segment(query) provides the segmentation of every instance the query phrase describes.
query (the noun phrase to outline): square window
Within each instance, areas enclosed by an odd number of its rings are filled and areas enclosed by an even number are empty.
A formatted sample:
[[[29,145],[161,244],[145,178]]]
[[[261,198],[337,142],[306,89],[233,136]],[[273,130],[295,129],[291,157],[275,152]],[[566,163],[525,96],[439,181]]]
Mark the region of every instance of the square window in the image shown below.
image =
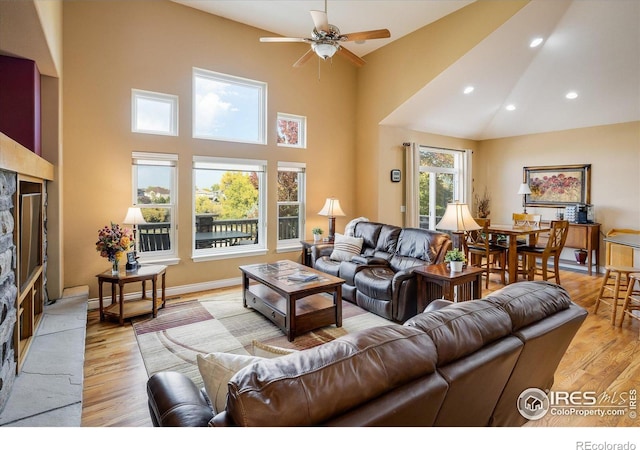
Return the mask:
[[[306,148],[306,117],[293,115],[290,114],[278,113],[277,120],[277,145],[280,146],[302,148]]]
[[[173,95],[152,92],[132,89],[132,132],[177,136],[178,132],[177,113],[178,115],[178,97]]]
[[[198,138],[257,144],[266,144],[265,126],[266,120],[266,83],[193,68],[193,137]]]

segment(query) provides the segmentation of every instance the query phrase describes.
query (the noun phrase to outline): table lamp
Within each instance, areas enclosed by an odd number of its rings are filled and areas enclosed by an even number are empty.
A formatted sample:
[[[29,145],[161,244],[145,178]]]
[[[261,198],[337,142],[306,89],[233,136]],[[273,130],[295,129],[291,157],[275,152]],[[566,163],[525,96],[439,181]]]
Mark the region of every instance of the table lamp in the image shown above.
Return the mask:
[[[522,195],[522,202],[524,210],[523,212],[526,214],[526,207],[525,196],[532,193],[527,183],[522,183],[519,188],[518,193],[518,195]]]
[[[335,216],[346,216],[340,206],[339,200],[332,197],[327,199],[322,209],[318,213],[319,215],[328,216],[329,220],[329,229],[328,240],[333,243],[335,235]]]
[[[128,257],[127,264],[127,270],[135,270],[138,266],[136,252],[137,254],[137,240],[136,233],[138,224],[145,224],[146,222],[141,212],[140,208],[136,207],[129,207],[126,215],[123,220],[123,224],[128,225],[132,225],[134,245],[134,249],[131,262]]]
[[[451,231],[453,236],[453,244],[454,248],[458,248],[464,252],[464,249],[462,245],[464,232],[467,231],[482,229],[482,227],[476,223],[470,212],[467,204],[454,201],[453,203],[449,203],[441,220],[436,226],[436,229],[442,230]]]

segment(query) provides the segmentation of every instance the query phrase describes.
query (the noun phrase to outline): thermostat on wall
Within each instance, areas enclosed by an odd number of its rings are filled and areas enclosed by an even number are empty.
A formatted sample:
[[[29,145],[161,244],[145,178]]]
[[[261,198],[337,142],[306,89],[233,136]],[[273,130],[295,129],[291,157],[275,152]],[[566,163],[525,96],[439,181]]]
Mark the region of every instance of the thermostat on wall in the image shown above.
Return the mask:
[[[398,169],[392,169],[390,173],[390,177],[392,182],[400,182],[401,180],[401,171]]]

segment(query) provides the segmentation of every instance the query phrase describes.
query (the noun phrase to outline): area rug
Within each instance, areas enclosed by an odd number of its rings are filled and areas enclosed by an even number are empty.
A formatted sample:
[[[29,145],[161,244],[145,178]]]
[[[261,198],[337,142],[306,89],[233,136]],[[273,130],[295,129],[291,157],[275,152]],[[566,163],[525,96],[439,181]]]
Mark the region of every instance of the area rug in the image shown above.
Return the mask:
[[[194,381],[201,388],[203,384],[197,366],[196,355],[214,352],[222,352],[251,355],[254,341],[279,347],[301,350],[316,346],[352,332],[373,327],[391,324],[392,322],[366,311],[351,303],[343,301],[343,325],[339,328],[334,325],[325,327],[297,336],[292,343],[288,341],[285,334],[269,320],[253,309],[243,307],[240,289],[232,292],[204,297],[199,299],[182,303],[169,304],[158,312],[157,317],[133,321],[133,327],[148,375],[168,370],[181,372]]]

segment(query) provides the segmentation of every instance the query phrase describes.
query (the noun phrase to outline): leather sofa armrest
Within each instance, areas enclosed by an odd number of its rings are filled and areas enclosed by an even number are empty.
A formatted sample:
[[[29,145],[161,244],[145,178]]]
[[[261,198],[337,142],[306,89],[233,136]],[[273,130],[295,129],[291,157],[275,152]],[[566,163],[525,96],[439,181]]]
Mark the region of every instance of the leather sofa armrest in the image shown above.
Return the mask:
[[[167,371],[157,373],[151,376],[147,382],[148,404],[153,424],[157,427],[206,427],[214,415],[213,410],[201,391],[189,378],[178,372]]]
[[[328,257],[332,254],[334,246],[328,243],[326,244],[313,245],[311,248],[311,257],[312,263],[323,256],[327,256]]]

